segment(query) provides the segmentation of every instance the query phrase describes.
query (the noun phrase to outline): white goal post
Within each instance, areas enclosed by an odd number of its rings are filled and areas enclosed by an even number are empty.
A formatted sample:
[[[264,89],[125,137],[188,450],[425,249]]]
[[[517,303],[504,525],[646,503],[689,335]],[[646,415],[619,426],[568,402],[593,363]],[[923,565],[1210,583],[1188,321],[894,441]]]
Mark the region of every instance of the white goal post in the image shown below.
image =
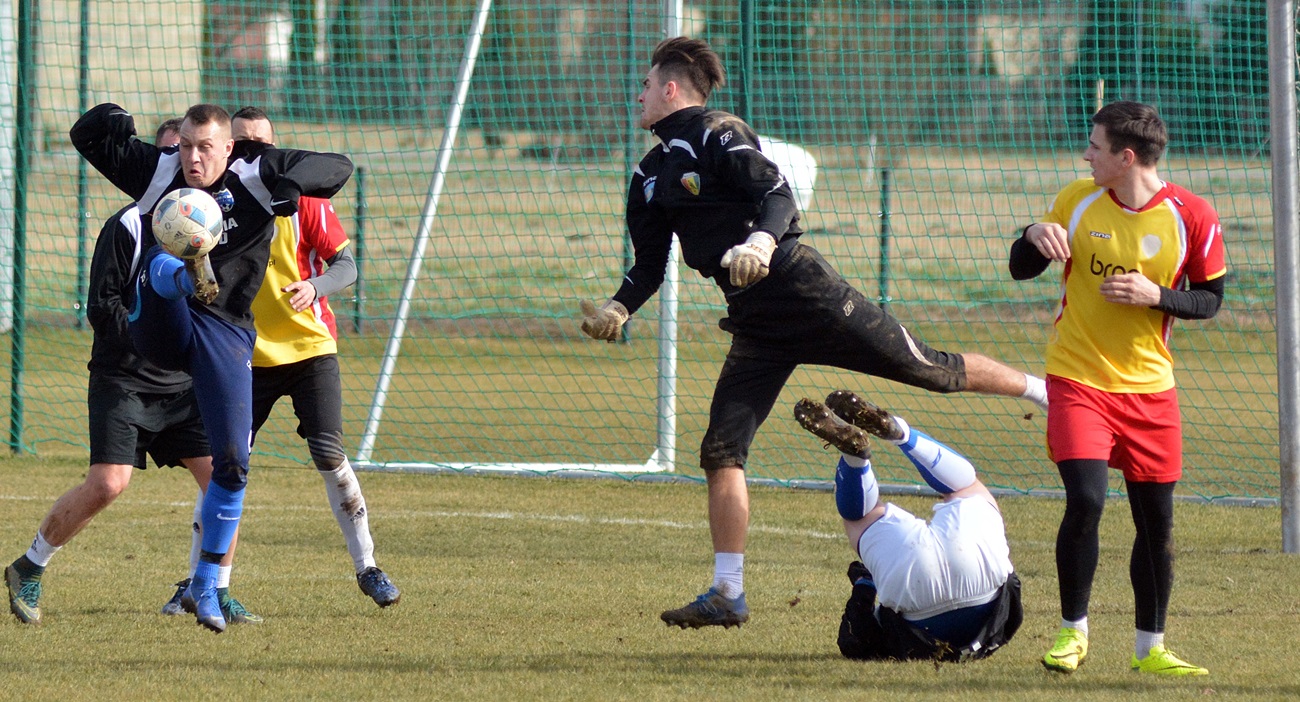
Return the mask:
[[[657,393],[657,425],[655,445],[646,461],[640,464],[556,463],[375,462],[371,458],[375,448],[387,395],[394,373],[410,312],[410,304],[424,259],[448,168],[456,145],[456,140],[491,6],[491,0],[479,0],[460,66],[447,121],[410,258],[395,318],[382,359],[382,363],[365,428],[354,463],[368,470],[407,472],[440,472],[577,473],[660,473],[674,471],[676,436],[677,309],[680,279],[678,247],[675,242],[670,253],[666,277],[659,293],[660,312]],[[678,1],[665,28],[674,33],[681,7]]]

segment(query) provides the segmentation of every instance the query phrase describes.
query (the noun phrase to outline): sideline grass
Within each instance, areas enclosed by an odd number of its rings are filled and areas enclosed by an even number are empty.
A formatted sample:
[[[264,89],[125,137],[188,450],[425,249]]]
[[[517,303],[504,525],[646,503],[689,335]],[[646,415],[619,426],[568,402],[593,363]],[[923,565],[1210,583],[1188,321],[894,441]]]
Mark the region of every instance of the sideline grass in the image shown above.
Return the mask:
[[[864,699],[918,700],[978,695],[980,699],[1033,700],[1075,695],[1093,699],[1171,699],[1224,695],[1237,699],[1295,699],[1300,681],[1289,652],[1300,620],[1293,584],[1300,581],[1300,558],[1279,553],[1279,511],[1177,504],[1178,574],[1168,638],[1175,651],[1213,670],[1208,680],[1164,680],[1137,676],[1127,670],[1133,623],[1126,561],[1132,532],[1126,503],[1112,502],[1103,521],[1102,559],[1091,616],[1093,652],[1088,664],[1071,678],[1048,675],[1037,662],[1057,626],[1053,540],[1062,504],[1054,499],[1003,499],[1015,563],[1025,583],[1026,626],[1009,646],[988,660],[970,665],[862,664],[840,659],[834,643],[849,556],[829,494],[755,488],[747,577],[753,622],[739,630],[679,631],[658,622],[658,611],[681,604],[706,586],[711,569],[702,486],[382,474],[363,474],[379,561],[404,591],[400,605],[380,611],[357,590],[345,550],[314,470],[275,468],[254,471],[235,576],[235,593],[268,622],[212,635],[185,619],[157,614],[184,569],[193,484],[184,472],[151,469],[55,559],[45,577],[44,626],[28,629],[7,615],[0,628],[0,698],[47,699],[412,699]],[[50,503],[84,474],[82,462],[3,459],[0,463],[0,560],[7,562],[23,552]],[[928,514],[928,499],[896,498],[918,514]]]

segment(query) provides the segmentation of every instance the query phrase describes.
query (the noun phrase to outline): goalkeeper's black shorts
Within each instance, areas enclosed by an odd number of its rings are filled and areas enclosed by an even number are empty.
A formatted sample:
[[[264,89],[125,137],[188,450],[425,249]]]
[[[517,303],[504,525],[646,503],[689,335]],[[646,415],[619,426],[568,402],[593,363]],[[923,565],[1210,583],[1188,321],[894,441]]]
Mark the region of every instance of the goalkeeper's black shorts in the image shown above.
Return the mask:
[[[766,419],[793,370],[800,365],[825,365],[859,372],[940,393],[958,392],[967,388],[964,360],[960,354],[933,350],[901,326],[898,321],[851,286],[813,248],[799,244],[758,283],[727,295],[728,311],[718,325],[734,337],[716,386],[710,413],[710,423],[701,446],[701,467],[707,470],[733,465],[743,466],[758,426]]]

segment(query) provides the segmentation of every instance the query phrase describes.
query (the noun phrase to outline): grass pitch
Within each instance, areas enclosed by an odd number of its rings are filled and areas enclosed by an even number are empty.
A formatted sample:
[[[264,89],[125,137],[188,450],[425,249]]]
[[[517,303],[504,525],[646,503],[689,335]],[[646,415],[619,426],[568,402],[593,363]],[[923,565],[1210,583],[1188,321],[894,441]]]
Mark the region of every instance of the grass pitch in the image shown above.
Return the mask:
[[[8,616],[0,624],[0,697],[31,699],[612,699],[927,699],[969,697],[1000,700],[1182,698],[1287,699],[1300,695],[1300,678],[1288,653],[1300,620],[1293,584],[1300,581],[1300,559],[1279,552],[1279,510],[1177,504],[1178,576],[1169,625],[1169,644],[1180,654],[1212,669],[1209,679],[1169,680],[1139,676],[1126,669],[1132,643],[1132,597],[1126,573],[1132,530],[1126,502],[1112,502],[1103,521],[1102,556],[1091,612],[1092,652],[1087,665],[1070,678],[1047,673],[1037,662],[1058,626],[1053,545],[1061,501],[1029,498],[1003,499],[1014,560],[1025,584],[1026,625],[1009,646],[988,660],[963,666],[919,663],[858,663],[840,659],[833,640],[848,585],[843,573],[850,558],[829,493],[755,488],[746,585],[754,617],[743,629],[683,631],[660,624],[658,611],[681,605],[707,586],[711,565],[702,486],[363,473],[379,561],[404,591],[400,605],[381,611],[360,593],[317,475],[301,468],[254,469],[235,574],[235,594],[268,621],[213,635],[186,618],[157,614],[185,567],[193,483],[183,471],[152,469],[136,476],[126,494],[56,556],[45,576],[44,625],[30,629]],[[84,475],[83,461],[0,460],[0,561],[22,554],[52,501]],[[927,498],[893,498],[918,514],[929,514]]]

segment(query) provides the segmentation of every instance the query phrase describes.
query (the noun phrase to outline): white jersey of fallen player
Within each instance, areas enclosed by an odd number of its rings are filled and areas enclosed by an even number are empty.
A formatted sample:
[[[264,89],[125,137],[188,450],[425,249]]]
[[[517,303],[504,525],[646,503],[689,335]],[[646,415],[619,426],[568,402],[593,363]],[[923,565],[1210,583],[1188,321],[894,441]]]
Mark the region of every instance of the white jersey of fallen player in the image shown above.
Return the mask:
[[[873,576],[880,604],[894,610],[910,621],[920,620],[959,608],[979,605],[992,601],[1013,570],[1002,516],[997,507],[980,495],[936,503],[930,524],[891,503],[886,505],[886,514],[864,532],[858,544],[859,556]]]
[[[798,209],[802,212],[811,206],[817,174],[817,162],[810,152],[802,147],[771,137],[759,135],[759,143],[762,153],[776,165],[789,184],[793,192]]]

